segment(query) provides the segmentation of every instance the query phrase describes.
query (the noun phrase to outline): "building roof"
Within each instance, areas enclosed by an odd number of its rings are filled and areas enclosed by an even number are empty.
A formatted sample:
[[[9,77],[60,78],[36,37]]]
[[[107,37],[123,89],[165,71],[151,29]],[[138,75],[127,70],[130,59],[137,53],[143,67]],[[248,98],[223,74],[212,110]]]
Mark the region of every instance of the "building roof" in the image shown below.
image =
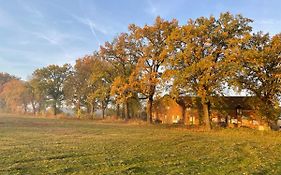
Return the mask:
[[[216,97],[213,99],[212,106],[215,109],[235,109],[238,107],[245,110],[251,110],[256,108],[258,101],[258,100],[256,97],[252,96],[227,96],[223,97]]]
[[[221,96],[219,97],[211,97],[210,100],[210,104],[212,109],[235,109],[238,107],[245,110],[251,110],[256,108],[258,103],[258,98],[253,96]],[[180,97],[176,100],[179,105],[191,108],[197,107],[195,108],[201,107],[201,101],[199,97],[194,97],[187,96],[183,97]]]

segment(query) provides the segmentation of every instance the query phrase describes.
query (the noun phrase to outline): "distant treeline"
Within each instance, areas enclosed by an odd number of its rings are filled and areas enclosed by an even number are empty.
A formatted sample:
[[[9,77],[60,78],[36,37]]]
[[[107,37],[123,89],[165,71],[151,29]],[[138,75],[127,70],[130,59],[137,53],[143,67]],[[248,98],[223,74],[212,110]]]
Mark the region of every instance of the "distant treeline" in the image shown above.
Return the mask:
[[[258,106],[266,120],[276,120],[278,116],[279,101],[281,88],[281,33],[273,36],[262,32],[253,33],[250,24],[252,20],[239,15],[233,15],[229,13],[222,13],[218,18],[212,17],[201,17],[194,20],[190,19],[187,24],[179,25],[177,20],[168,21],[157,17],[153,25],[147,25],[140,27],[133,24],[128,26],[128,33],[120,33],[112,42],[107,42],[91,55],[87,55],[82,58],[77,59],[74,66],[67,64],[62,66],[52,65],[35,70],[29,81],[22,81],[15,77],[4,73],[0,74],[0,81],[1,105],[3,109],[10,111],[27,111],[28,107],[32,107],[34,113],[39,113],[51,108],[56,116],[63,105],[72,106],[75,110],[78,117],[85,115],[92,116],[96,110],[102,111],[102,117],[106,115],[106,110],[117,116],[127,119],[141,115],[141,112],[146,111],[147,121],[152,123],[152,106],[154,99],[162,96],[167,92],[174,98],[181,96],[199,96],[203,107],[204,119],[204,125],[210,129],[210,120],[208,106],[212,96],[220,96],[224,94],[226,87],[239,91],[246,91],[260,99],[263,104]]]

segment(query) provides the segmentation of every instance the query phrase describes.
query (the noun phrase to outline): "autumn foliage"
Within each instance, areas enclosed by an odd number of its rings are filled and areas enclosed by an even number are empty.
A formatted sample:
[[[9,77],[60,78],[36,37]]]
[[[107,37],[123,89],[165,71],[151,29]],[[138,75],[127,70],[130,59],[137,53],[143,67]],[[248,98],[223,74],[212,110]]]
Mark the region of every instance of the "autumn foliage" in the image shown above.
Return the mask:
[[[97,51],[92,54],[78,59],[73,67],[69,65],[60,66],[54,65],[35,70],[31,79],[26,82],[14,80],[1,84],[1,98],[5,103],[7,109],[14,111],[21,106],[26,110],[31,105],[35,114],[50,107],[53,108],[54,114],[58,113],[63,106],[72,107],[75,111],[76,116],[80,117],[86,115],[94,117],[95,111],[101,111],[103,118],[107,115],[115,115],[120,118],[129,119],[135,117],[145,117],[148,122],[152,123],[152,107],[154,99],[165,94],[169,94],[175,98],[182,96],[196,96],[200,97],[204,115],[203,125],[210,130],[209,104],[212,96],[218,96],[225,95],[225,88],[231,88],[240,91],[245,90],[251,95],[258,97],[263,103],[258,107],[265,118],[271,121],[277,120],[281,87],[281,33],[274,36],[260,32],[254,34],[250,25],[253,21],[240,15],[233,15],[229,13],[223,13],[217,18],[213,16],[208,17],[201,17],[194,20],[189,20],[185,25],[179,25],[176,19],[170,21],[157,17],[154,24],[142,26],[130,25],[127,33],[121,33],[111,42],[107,42]]]

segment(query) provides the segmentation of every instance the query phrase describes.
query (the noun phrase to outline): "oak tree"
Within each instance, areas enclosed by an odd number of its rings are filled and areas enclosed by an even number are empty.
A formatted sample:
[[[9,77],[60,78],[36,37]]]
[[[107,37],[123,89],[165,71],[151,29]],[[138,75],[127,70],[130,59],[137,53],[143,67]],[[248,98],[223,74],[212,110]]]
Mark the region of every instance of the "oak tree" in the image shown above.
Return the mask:
[[[206,129],[211,129],[209,112],[209,108],[211,101],[211,97],[218,95],[223,93],[222,85],[235,69],[234,64],[235,55],[239,45],[245,35],[248,35],[252,28],[248,24],[252,21],[239,15],[234,16],[229,13],[222,13],[217,20],[213,15],[209,18],[201,17],[195,20],[189,20],[189,23],[175,30],[171,35],[169,39],[169,48],[172,53],[171,60],[172,71],[168,71],[173,81],[173,92],[175,92],[179,95],[192,95],[200,97],[203,108],[203,116]]]
[[[131,74],[130,81],[133,88],[143,96],[141,97],[147,99],[146,111],[147,109],[147,122],[152,122],[152,106],[157,87],[159,85],[163,71],[163,66],[168,57],[167,54],[167,46],[166,41],[169,36],[174,29],[178,26],[177,20],[167,21],[158,17],[157,17],[153,25],[145,25],[144,27],[140,27],[133,25],[130,26],[130,30],[133,34],[134,38],[140,42],[140,49],[141,55],[136,66],[135,71]]]
[[[41,68],[34,71],[32,79],[37,85],[38,91],[41,91],[41,95],[42,94],[46,96],[44,98],[51,101],[54,113],[55,116],[59,111],[60,105],[61,107],[62,102],[65,98],[63,88],[64,81],[66,80],[70,73],[70,65],[66,64],[62,66],[54,65],[50,65],[46,67]]]
[[[241,58],[238,63],[241,67],[240,71],[238,71],[236,75],[237,85],[240,89],[244,89],[248,90],[251,94],[255,96],[259,99],[261,103],[259,107],[262,116],[270,122],[276,120],[278,116],[279,100],[281,92],[281,34],[278,34],[272,37],[268,36],[270,35],[259,32],[250,37],[245,44],[243,50],[241,50]]]
[[[122,33],[110,43],[111,42],[106,42],[104,46],[101,46],[100,51],[101,56],[112,65],[116,78],[115,78],[111,87],[111,95],[114,97],[117,104],[117,114],[119,117],[119,105],[123,105],[125,119],[129,119],[131,117],[129,111],[130,105],[129,103],[130,99],[134,97],[134,93],[131,87],[129,82],[129,78],[132,72],[135,68],[137,62],[140,56],[138,49],[139,49],[137,42],[133,39],[132,34]]]

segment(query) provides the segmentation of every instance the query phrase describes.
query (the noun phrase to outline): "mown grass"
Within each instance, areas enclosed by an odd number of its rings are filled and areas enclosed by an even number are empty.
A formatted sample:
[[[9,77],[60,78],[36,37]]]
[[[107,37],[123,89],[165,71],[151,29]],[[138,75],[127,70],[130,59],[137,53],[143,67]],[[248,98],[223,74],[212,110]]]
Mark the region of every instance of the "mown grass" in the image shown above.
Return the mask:
[[[0,117],[0,174],[281,174],[281,134],[278,132],[265,132],[243,129],[224,129],[207,132],[200,132],[183,129],[160,126],[133,125],[118,123],[104,123],[92,121],[87,121],[56,119],[36,118],[1,114]]]

